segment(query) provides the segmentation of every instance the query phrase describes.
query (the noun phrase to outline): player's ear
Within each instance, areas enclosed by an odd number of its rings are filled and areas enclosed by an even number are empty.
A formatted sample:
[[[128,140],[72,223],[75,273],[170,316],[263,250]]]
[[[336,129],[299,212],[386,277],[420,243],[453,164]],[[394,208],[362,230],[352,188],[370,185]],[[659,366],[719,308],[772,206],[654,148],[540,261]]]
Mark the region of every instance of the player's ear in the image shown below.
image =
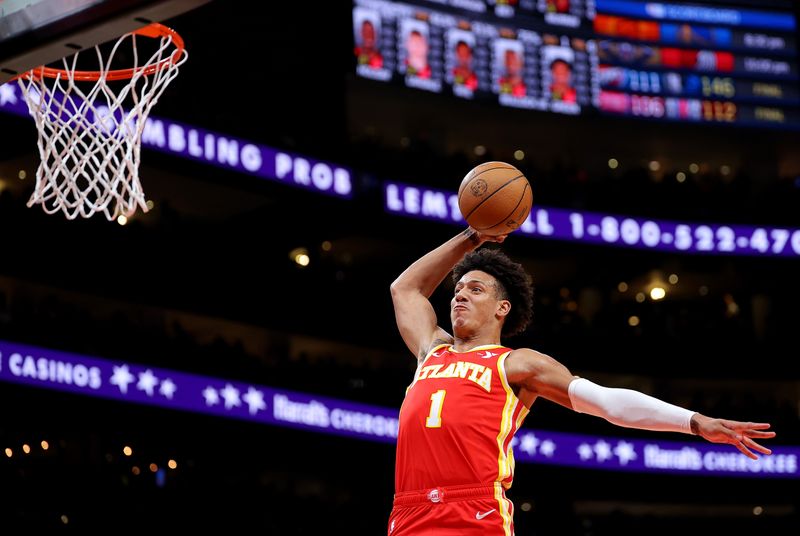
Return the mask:
[[[510,301],[506,300],[499,300],[498,303],[496,313],[498,316],[503,317],[507,316],[509,314],[511,307]]]

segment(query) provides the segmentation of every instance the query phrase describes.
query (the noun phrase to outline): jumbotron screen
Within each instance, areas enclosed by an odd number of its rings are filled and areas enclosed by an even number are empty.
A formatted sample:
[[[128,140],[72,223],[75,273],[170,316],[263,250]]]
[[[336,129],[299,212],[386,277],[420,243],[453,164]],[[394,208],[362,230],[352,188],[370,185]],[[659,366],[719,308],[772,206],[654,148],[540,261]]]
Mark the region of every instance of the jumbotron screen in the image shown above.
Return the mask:
[[[796,18],[790,2],[754,2],[746,6],[723,2],[661,3],[626,0],[451,0],[404,2],[381,0],[354,0],[353,11],[354,61],[357,76],[432,92],[450,94],[457,98],[494,101],[502,106],[570,114],[602,114],[684,122],[728,124],[767,127],[800,128],[800,104],[796,43]]]

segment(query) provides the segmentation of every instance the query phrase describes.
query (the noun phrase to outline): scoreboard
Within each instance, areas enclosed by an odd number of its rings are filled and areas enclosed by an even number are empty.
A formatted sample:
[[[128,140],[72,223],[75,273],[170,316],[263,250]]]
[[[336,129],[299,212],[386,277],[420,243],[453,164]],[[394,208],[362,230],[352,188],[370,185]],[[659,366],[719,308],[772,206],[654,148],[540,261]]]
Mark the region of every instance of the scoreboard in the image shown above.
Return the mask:
[[[574,114],[615,115],[684,122],[797,128],[800,124],[795,14],[790,3],[763,2],[741,7],[714,2],[663,3],[616,0],[454,0],[403,2],[384,0],[354,0],[353,11],[354,63],[357,76],[470,100],[495,101],[499,106]]]

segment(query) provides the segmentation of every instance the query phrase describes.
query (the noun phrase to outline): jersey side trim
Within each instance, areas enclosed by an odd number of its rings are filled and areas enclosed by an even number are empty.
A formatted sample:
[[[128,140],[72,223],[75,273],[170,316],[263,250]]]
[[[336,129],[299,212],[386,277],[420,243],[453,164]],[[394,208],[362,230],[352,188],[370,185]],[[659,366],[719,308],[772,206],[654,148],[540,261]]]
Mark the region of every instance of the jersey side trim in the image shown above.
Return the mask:
[[[514,415],[518,407],[521,403],[514,393],[507,380],[505,375],[504,364],[505,358],[511,353],[509,351],[499,357],[496,362],[497,372],[504,390],[506,394],[506,398],[503,410],[500,430],[497,437],[498,453],[498,476],[496,480],[501,483],[513,473],[512,460],[508,455],[508,450],[510,447],[510,437],[512,434],[515,423]]]
[[[499,482],[495,482],[494,491],[494,497],[498,503],[498,511],[500,514],[503,522],[502,526],[504,536],[514,536],[512,526],[513,528],[513,506],[505,496],[503,487]]]

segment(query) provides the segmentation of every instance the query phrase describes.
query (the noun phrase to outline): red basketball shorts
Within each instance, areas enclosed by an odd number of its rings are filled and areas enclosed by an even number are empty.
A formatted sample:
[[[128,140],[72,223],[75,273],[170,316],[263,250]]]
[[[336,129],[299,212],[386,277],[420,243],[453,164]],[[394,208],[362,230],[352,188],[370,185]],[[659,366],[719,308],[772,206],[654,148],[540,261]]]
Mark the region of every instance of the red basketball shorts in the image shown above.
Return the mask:
[[[393,509],[389,521],[388,536],[513,536],[513,504],[506,498],[500,482],[490,485],[442,487],[395,494]]]

